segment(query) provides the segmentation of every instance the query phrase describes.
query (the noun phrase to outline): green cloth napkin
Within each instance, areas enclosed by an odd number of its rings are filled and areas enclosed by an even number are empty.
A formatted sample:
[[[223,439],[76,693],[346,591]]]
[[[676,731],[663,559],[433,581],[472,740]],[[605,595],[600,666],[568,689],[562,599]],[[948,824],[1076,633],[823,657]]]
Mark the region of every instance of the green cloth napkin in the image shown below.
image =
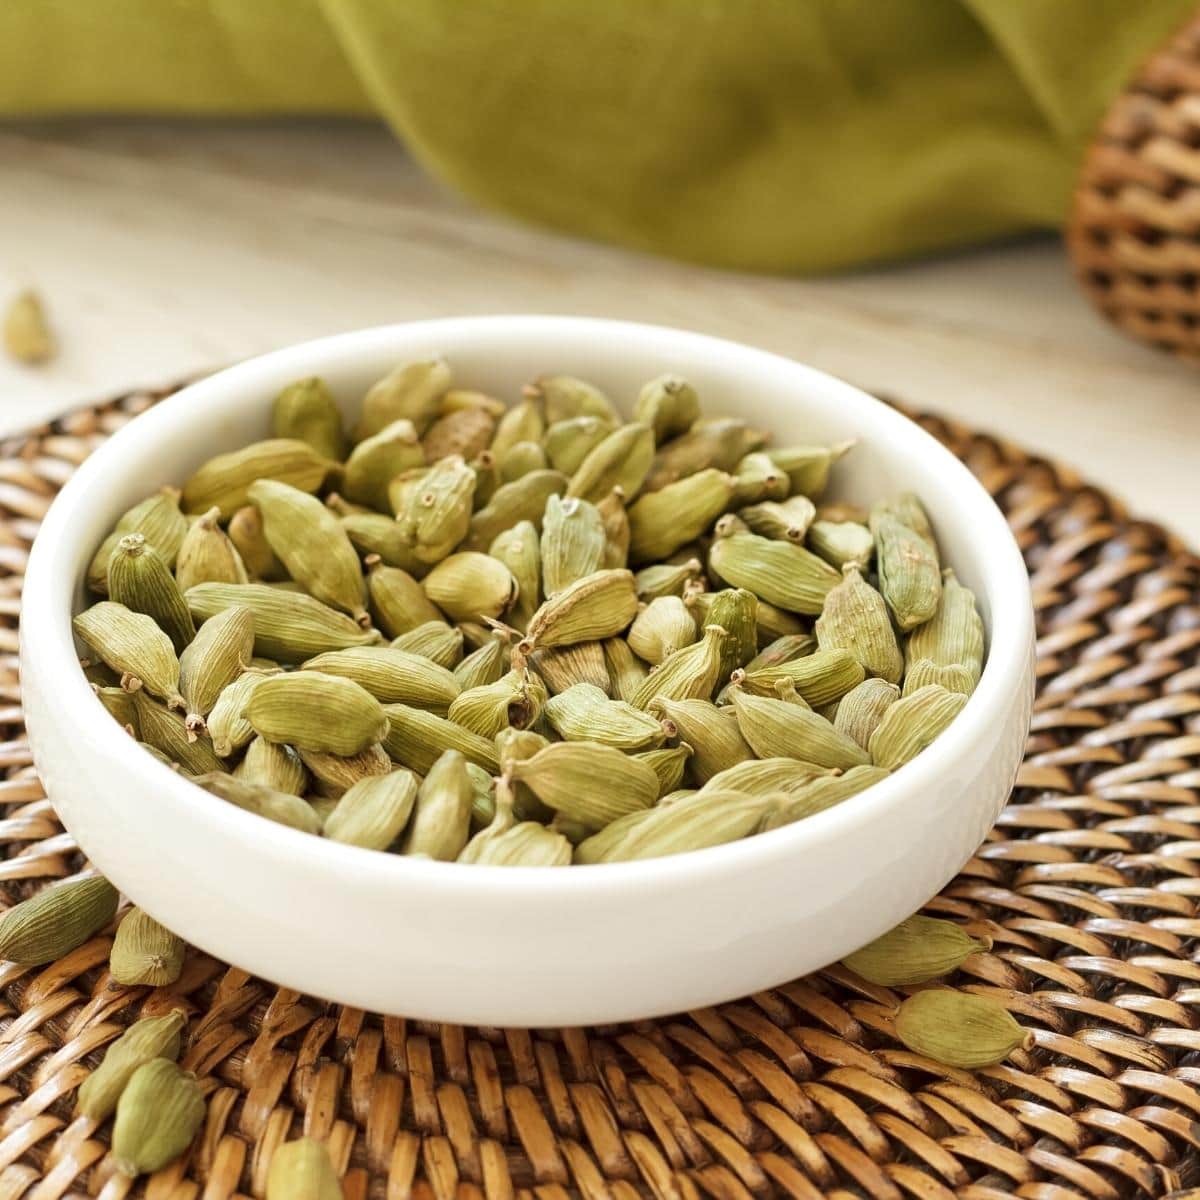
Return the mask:
[[[1105,108],[1146,55],[1194,8],[1194,0],[3,0],[0,4],[0,114],[27,115],[91,112],[216,114],[381,113],[428,170],[479,201],[536,222],[683,258],[772,271],[816,271],[902,256],[1061,223],[1084,146]]]

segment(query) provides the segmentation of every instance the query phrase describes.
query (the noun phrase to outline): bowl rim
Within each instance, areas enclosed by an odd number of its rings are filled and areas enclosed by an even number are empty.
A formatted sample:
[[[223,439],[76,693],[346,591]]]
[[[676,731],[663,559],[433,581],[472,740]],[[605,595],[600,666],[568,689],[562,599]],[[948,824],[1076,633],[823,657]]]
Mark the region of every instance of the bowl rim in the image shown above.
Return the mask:
[[[432,889],[494,897],[501,882],[510,895],[540,897],[570,890],[573,899],[631,891],[664,891],[698,873],[718,879],[779,859],[814,853],[844,838],[871,835],[871,826],[918,788],[948,777],[948,768],[993,733],[998,717],[1020,697],[1028,674],[1034,626],[1028,576],[1020,551],[999,508],[967,467],[918,424],[859,388],[817,369],[778,354],[719,337],[653,324],[603,318],[532,314],[451,317],[386,325],[315,339],[256,356],[186,386],[137,417],[89,456],[62,488],[44,518],[26,564],[20,631],[23,662],[55,685],[49,691],[59,703],[75,708],[75,724],[91,745],[101,745],[142,792],[156,793],[156,807],[204,807],[200,815],[222,836],[257,839],[262,853],[302,870],[352,872],[367,886],[384,885],[402,876]],[[991,603],[988,652],[978,686],[952,724],[916,758],[846,802],[789,825],[736,842],[662,858],[606,864],[568,871],[423,861],[328,841],[221,803],[141,749],[135,740],[111,738],[113,719],[94,694],[79,665],[69,619],[60,622],[58,586],[73,587],[85,564],[65,561],[59,535],[97,487],[131,451],[145,450],[170,433],[177,414],[217,404],[228,390],[260,387],[269,396],[280,368],[294,360],[321,361],[327,369],[386,348],[398,336],[424,338],[432,349],[441,341],[507,331],[548,335],[589,334],[619,341],[654,339],[670,344],[673,359],[686,361],[689,351],[723,352],[794,377],[799,395],[821,391],[887,436],[887,453],[932,456],[989,549],[978,568]],[[297,374],[320,373],[300,365]]]

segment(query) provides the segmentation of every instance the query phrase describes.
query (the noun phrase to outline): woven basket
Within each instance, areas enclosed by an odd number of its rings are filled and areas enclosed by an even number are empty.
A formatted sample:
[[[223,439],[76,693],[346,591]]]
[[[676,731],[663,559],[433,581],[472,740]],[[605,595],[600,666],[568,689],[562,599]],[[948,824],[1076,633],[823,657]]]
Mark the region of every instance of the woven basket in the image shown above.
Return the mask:
[[[1084,161],[1067,230],[1067,241],[1082,287],[1103,314],[1139,339],[1193,361],[1200,361],[1200,16],[1196,16],[1155,53],[1110,108]]]
[[[898,1046],[890,1026],[899,993],[864,984],[839,967],[714,1009],[614,1028],[523,1031],[416,1023],[323,1004],[192,952],[179,983],[162,991],[114,986],[105,969],[112,936],[104,933],[45,969],[0,965],[0,1200],[136,1193],[160,1200],[261,1196],[274,1147],[303,1131],[328,1142],[350,1200],[607,1200],[850,1199],[1100,1200],[1163,1195],[1200,1181],[1200,965],[1193,958],[1200,921],[1200,562],[1159,526],[1130,520],[1118,503],[1065,470],[959,426],[926,417],[921,422],[963,458],[1002,505],[1028,559],[1038,614],[1040,696],[1014,798],[984,846],[929,908],[994,938],[993,952],[972,958],[955,983],[998,998],[1036,1035],[1035,1049],[978,1074],[943,1068]],[[99,442],[158,397],[140,393],[0,446],[0,766],[0,889],[8,903],[80,868],[82,859],[45,798],[25,741],[14,651],[25,552],[55,491]],[[127,1022],[184,1000],[190,1013],[183,1060],[205,1087],[209,1116],[186,1158],[136,1186],[113,1172],[106,1129],[72,1117],[74,1092]]]

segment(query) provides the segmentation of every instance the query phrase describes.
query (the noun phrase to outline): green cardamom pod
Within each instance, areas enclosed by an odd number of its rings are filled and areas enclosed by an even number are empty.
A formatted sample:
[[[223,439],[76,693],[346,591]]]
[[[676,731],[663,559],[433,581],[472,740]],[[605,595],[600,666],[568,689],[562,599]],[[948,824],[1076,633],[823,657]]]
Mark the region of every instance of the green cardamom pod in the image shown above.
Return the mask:
[[[188,513],[199,514],[217,506],[222,519],[228,518],[249,501],[249,489],[258,481],[273,481],[288,485],[304,493],[318,491],[332,464],[305,442],[295,439],[277,438],[254,443],[234,451],[216,456],[200,467],[184,485],[182,496],[183,510]]]
[[[133,1073],[118,1099],[112,1137],[112,1151],[118,1170],[129,1176],[154,1173],[176,1159],[188,1148],[204,1120],[206,1107],[202,1091],[195,1077],[167,1059],[159,1058],[142,1065]]]
[[[936,549],[936,540],[926,512],[918,497],[913,492],[903,492],[876,502],[871,509],[871,519],[886,515],[892,517],[916,533]]]
[[[746,673],[780,665],[814,653],[817,647],[816,640],[810,633],[784,635],[771,641],[745,665]]]
[[[984,651],[984,631],[972,591],[959,583],[952,567],[942,571],[942,587],[937,609],[928,621],[914,629],[908,639],[905,651],[911,674],[913,664],[926,660],[936,667],[960,668],[964,673],[958,680],[967,687],[950,688],[970,694],[980,678]],[[906,675],[905,686],[910,684]]]
[[[247,782],[269,787],[273,790],[302,797],[308,789],[308,774],[296,751],[288,745],[269,741],[257,735],[248,745],[244,756],[233,772],[234,777]]]
[[[803,543],[808,530],[815,516],[815,506],[807,496],[797,495],[783,501],[766,501],[742,508],[738,515],[751,531],[758,535],[777,540],[783,540],[799,545]]]
[[[600,640],[621,633],[636,616],[637,604],[633,575],[627,570],[614,569],[599,571],[576,581],[545,601],[530,620],[525,641],[529,649]]]
[[[425,657],[450,670],[458,665],[463,656],[464,637],[462,631],[449,625],[441,619],[426,621],[393,639],[391,643],[392,648]]]
[[[493,620],[502,616],[515,601],[519,593],[519,584],[505,564],[487,554],[476,551],[464,551],[447,556],[433,568],[420,584],[428,600],[454,621],[468,622]]]
[[[254,622],[252,610],[235,604],[203,622],[195,638],[180,656],[179,690],[185,701],[186,729],[194,735],[205,730],[205,719],[216,704],[223,691],[246,670],[253,652],[254,642]]]
[[[879,765],[893,770],[910,761],[938,737],[961,711],[967,701],[967,696],[935,684],[926,686],[890,704],[870,738],[869,749],[872,759]]]
[[[894,684],[880,678],[867,678],[840,698],[833,721],[836,729],[850,737],[864,749],[868,748],[871,735],[882,720],[888,708],[900,698],[900,689]]]
[[[719,470],[710,468],[665,485],[661,489],[642,495],[628,510],[631,532],[630,555],[632,562],[641,563],[668,558],[674,552],[704,534],[729,505],[733,491],[732,477]]]
[[[78,1091],[78,1112],[98,1125],[115,1111],[119,1097],[138,1068],[155,1059],[176,1060],[180,1052],[181,1034],[187,1018],[182,1010],[174,1009],[163,1016],[142,1018],[128,1027],[120,1037],[110,1044],[99,1066],[88,1075]]]
[[[388,774],[395,768],[381,744],[376,744],[355,755],[342,756],[321,752],[297,750],[299,758],[313,778],[318,796],[339,798],[354,785],[364,779]]]
[[[602,417],[615,423],[620,419],[610,400],[600,389],[583,380],[565,375],[541,377],[523,390],[525,397],[540,401],[548,425],[575,416],[590,415]]]
[[[325,381],[316,376],[295,381],[282,389],[275,399],[272,410],[272,432],[274,437],[299,440],[307,443],[324,459],[340,461],[346,457],[347,444],[340,411]]]
[[[457,454],[469,461],[488,449],[496,428],[496,419],[486,408],[475,406],[455,409],[441,414],[428,429],[422,439],[426,462],[433,463],[444,457]]]
[[[177,488],[163,487],[160,491],[136,504],[121,516],[113,530],[105,539],[91,560],[86,575],[88,589],[99,594],[106,594],[108,589],[107,578],[108,564],[113,548],[124,534],[141,533],[170,567],[174,567],[181,546],[188,531],[188,522],[180,508],[180,492]]]
[[[684,379],[675,375],[665,374],[649,381],[641,388],[633,410],[634,420],[649,425],[653,432],[654,443],[661,444],[676,436],[685,434],[700,417],[700,405],[696,390]]]
[[[450,720],[424,710],[398,704],[389,704],[384,708],[389,724],[389,729],[383,741],[384,748],[393,761],[421,774],[427,774],[443,752],[453,750],[460,752],[468,761],[494,772],[500,768],[493,742]]]
[[[790,612],[815,615],[821,612],[828,592],[841,580],[839,574],[825,562],[802,547],[750,533],[735,533],[715,539],[709,553],[709,563],[713,572],[731,586],[749,590],[764,601]]]
[[[184,591],[198,583],[215,582],[243,584],[250,580],[241,556],[235,545],[218,524],[219,510],[214,507],[193,522],[179,548],[175,569],[175,577],[179,591]]]
[[[262,515],[255,506],[247,504],[237,509],[229,519],[227,532],[244,565],[247,575],[252,582],[273,582],[287,579],[287,573],[267,541],[263,529]]]
[[[558,421],[545,430],[542,443],[549,465],[554,469],[570,476],[575,473],[591,451],[613,432],[615,425],[608,419],[592,415],[586,415]]]
[[[266,1200],[343,1200],[342,1186],[327,1149],[323,1143],[308,1136],[278,1146],[272,1156],[266,1184]]]
[[[619,487],[626,496],[635,496],[641,488],[654,458],[654,435],[649,426],[637,422],[621,426],[609,434],[590,451],[572,475],[567,495],[595,503]]]
[[[386,646],[350,648],[318,655],[302,664],[302,671],[315,671],[351,679],[382,703],[403,703],[443,714],[462,689],[454,673],[425,657]]]
[[[496,781],[489,772],[473,763],[468,762],[467,770],[472,786],[472,807],[471,822],[472,828],[486,827],[493,822],[497,815],[496,792],[495,787]]]
[[[127,986],[162,987],[176,982],[182,973],[186,949],[185,942],[140,909],[132,907],[118,927],[109,958],[110,974],[117,983]]]
[[[651,670],[630,701],[635,708],[645,709],[656,696],[674,700],[689,699],[710,699],[721,678],[723,647],[729,635],[721,626],[710,625],[705,627],[699,642],[676,651]]]
[[[346,460],[341,485],[342,492],[349,501],[382,512],[389,509],[389,486],[396,477],[409,470],[424,467],[426,463],[425,452],[416,429],[410,420],[400,419],[390,423],[373,435],[359,442]]]
[[[454,861],[466,846],[470,835],[470,823],[474,791],[467,769],[467,761],[459,751],[450,749],[440,754],[429,770],[417,793],[415,804],[402,844],[402,854],[426,856],[437,861]]]
[[[549,739],[533,730],[520,730],[505,727],[495,737],[495,749],[500,771],[506,773],[513,762],[530,757],[551,743]],[[534,821],[545,824],[553,819],[554,811],[543,804],[526,784],[498,779],[495,785],[494,806],[498,797],[506,797],[512,808],[514,821]]]
[[[417,778],[410,770],[396,769],[387,774],[369,775],[352,784],[341,796],[336,806],[324,822],[323,835],[331,840],[374,850],[386,850],[400,837],[412,814],[419,786]]]
[[[692,755],[692,747],[684,741],[672,747],[659,747],[643,751],[632,755],[635,759],[648,765],[654,770],[659,780],[659,790],[660,802],[662,797],[672,793],[681,787],[688,762]]]
[[[688,766],[688,774],[696,783],[703,784],[737,764],[754,756],[741,733],[732,707],[718,707],[706,699],[676,699],[660,696],[649,702],[649,711],[662,719],[668,736],[679,738],[691,747],[692,753]]]
[[[329,496],[325,503],[339,513],[342,527],[351,543],[365,561],[379,560],[388,567],[400,568],[416,579],[428,571],[428,565],[420,561],[402,534],[399,524],[392,518],[379,513],[342,512],[340,504],[334,505],[334,496]]]
[[[625,502],[625,493],[620,487],[616,487],[598,502],[596,508],[600,517],[605,536],[605,541],[602,565],[605,569],[622,569],[627,567],[632,534]]]
[[[869,756],[856,742],[836,730],[831,723],[805,707],[782,700],[750,695],[737,687],[730,691],[741,734],[760,758],[789,756],[819,766],[844,769],[869,763]]]
[[[541,600],[541,556],[538,530],[531,521],[525,520],[497,535],[488,549],[489,555],[508,568],[517,586],[516,600],[506,615],[507,622],[518,631],[525,631]]]
[[[813,499],[819,498],[826,488],[832,466],[856,444],[851,440],[828,446],[809,446],[799,445],[784,447],[768,452],[772,460],[787,473],[789,480],[789,489],[792,494],[801,494]]]
[[[887,777],[888,772],[885,768],[860,764],[842,773],[834,773],[813,778],[802,787],[796,789],[784,800],[779,802],[765,820],[762,829],[766,831],[801,820],[841,803]]]
[[[397,522],[417,558],[428,564],[436,563],[451,553],[467,535],[472,522],[472,505],[476,475],[460,456],[450,456],[432,465],[396,512]]]
[[[807,703],[815,708],[838,700],[864,681],[864,668],[849,649],[823,649],[815,653],[774,666],[739,673],[731,681],[740,684],[745,692],[760,696],[777,697],[780,682],[790,683]]]
[[[758,449],[765,441],[764,435],[750,429],[745,421],[737,418],[718,418],[713,420],[697,421],[689,431],[660,446],[643,487],[647,493],[661,490],[681,480],[709,469],[725,472],[733,471],[746,454]]]
[[[776,466],[767,453],[758,451],[745,455],[739,462],[734,473],[734,491],[731,506],[737,509],[767,501],[781,501],[787,498],[790,485],[788,477],[782,469]]]
[[[774,757],[759,759],[749,757],[712,775],[703,783],[702,791],[726,791],[743,792],[764,797],[790,795],[802,792],[817,779],[838,777],[835,772],[788,757]],[[852,768],[856,770],[869,768]]]
[[[134,737],[140,737],[136,706],[133,695],[118,686],[100,686],[92,684],[93,691],[106,709],[120,725],[132,731]]]
[[[122,687],[129,691],[136,691],[143,687],[150,693],[163,699],[172,707],[184,708],[185,704],[179,690],[179,662],[171,640],[151,617],[113,601],[101,601],[75,616],[72,622],[74,633],[113,670],[120,675]]]
[[[172,763],[177,763],[187,772],[193,774],[225,769],[208,739],[197,739],[195,729],[189,729],[182,714],[169,710],[149,697],[143,690],[133,694],[138,717],[138,725],[142,740],[159,750]]]
[[[819,519],[813,522],[808,531],[807,544],[812,551],[839,570],[852,563],[865,571],[874,553],[874,539],[868,527],[856,522],[841,522]]]
[[[303,798],[229,775],[222,770],[197,774],[192,781],[210,794],[260,817],[305,833],[316,834],[320,832],[320,820],[310,804]]]
[[[607,696],[611,687],[603,645],[596,640],[567,646],[549,647],[535,651],[529,661],[545,683],[550,694],[557,695],[578,684],[588,684],[599,689]]]
[[[398,637],[428,622],[442,620],[442,615],[421,585],[410,573],[398,567],[386,566],[372,555],[367,557],[366,587],[371,613],[378,627],[390,638]]]
[[[907,696],[925,686],[935,684],[966,696],[972,693],[977,682],[977,678],[970,669],[958,664],[948,664],[941,667],[927,659],[920,659],[910,663],[903,679],[903,695]]]
[[[1032,1049],[1035,1035],[1020,1025],[1002,1005],[990,998],[947,989],[936,988],[921,991],[907,998],[900,1006],[895,1018],[895,1035],[908,1049],[947,1066],[972,1070],[1000,1063],[1016,1049]]]
[[[610,686],[608,690],[615,699],[630,702],[642,685],[648,673],[648,666],[635,655],[623,638],[612,636],[601,643]]]
[[[743,667],[756,656],[758,645],[758,619],[759,601],[752,592],[741,588],[727,588],[715,594],[710,604],[705,604],[702,627],[720,626],[730,635],[722,644],[721,677],[727,677],[735,670]]]
[[[915,915],[903,921],[893,929],[843,959],[843,964],[871,983],[889,987],[920,984],[942,977],[958,969],[969,956],[991,949],[991,939],[978,939],[971,936],[959,925],[950,921]]]
[[[245,705],[244,713],[257,733],[271,741],[288,743],[294,747],[343,755],[355,754],[382,740],[387,730],[387,719],[378,700],[353,680],[310,670],[267,677],[253,689]]]
[[[455,667],[452,674],[459,691],[497,682],[508,669],[508,642],[500,636],[492,636],[480,647],[469,654]],[[393,697],[394,701],[412,703],[401,697]]]
[[[406,418],[422,434],[438,413],[441,399],[450,388],[452,377],[448,364],[440,359],[401,364],[369,389],[364,399],[360,418],[354,429],[354,442],[362,442],[395,421]]]
[[[653,600],[639,612],[629,629],[627,639],[630,648],[644,661],[657,665],[681,648],[694,644],[698,636],[696,623],[682,600],[675,596],[664,596]]]
[[[689,584],[699,579],[703,571],[701,559],[693,557],[679,563],[668,563],[654,564],[643,568],[635,573],[635,586],[638,599],[646,604],[662,596],[683,596]]]
[[[105,878],[91,876],[53,884],[5,911],[0,919],[0,959],[26,966],[39,966],[64,957],[106,926],[115,915],[119,894]]]
[[[551,596],[580,579],[602,569],[606,544],[604,524],[595,505],[577,497],[564,499],[552,494],[547,500],[540,543],[541,571],[546,595]]]
[[[588,741],[628,752],[647,749],[661,744],[665,736],[661,723],[646,713],[623,701],[610,699],[603,690],[588,683],[579,683],[551,698],[545,704],[546,721],[565,741]]]
[[[876,543],[876,560],[879,588],[900,629],[907,631],[931,619],[937,610],[940,598],[942,579],[936,548],[921,535],[888,514],[872,512],[871,529]]]
[[[509,450],[518,443],[540,442],[545,432],[545,426],[539,406],[534,400],[527,398],[507,410],[499,417],[490,447],[491,453],[501,462]]]
[[[501,483],[509,483],[533,471],[548,469],[549,463],[545,452],[537,441],[523,441],[512,445],[497,462]]]
[[[536,470],[499,487],[486,504],[471,516],[464,549],[486,551],[498,535],[524,521],[531,521],[540,532],[546,504],[550,495],[560,495],[565,492],[569,481],[566,475],[556,470]]]
[[[249,743],[255,735],[253,728],[243,714],[243,709],[250,693],[260,680],[271,674],[278,673],[276,669],[251,668],[246,670],[223,688],[206,716],[206,724],[213,751],[221,758],[227,758]]]
[[[447,715],[449,720],[484,738],[492,739],[504,727],[524,729],[536,723],[546,702],[547,692],[541,680],[530,671],[513,669],[493,684],[482,685],[459,694],[449,708]]]

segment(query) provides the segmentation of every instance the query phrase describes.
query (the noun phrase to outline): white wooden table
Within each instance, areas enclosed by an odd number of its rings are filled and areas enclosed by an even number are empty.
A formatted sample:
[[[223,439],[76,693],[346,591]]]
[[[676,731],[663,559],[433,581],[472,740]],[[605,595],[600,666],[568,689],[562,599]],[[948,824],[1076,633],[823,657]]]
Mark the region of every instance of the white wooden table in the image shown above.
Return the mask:
[[[1126,340],[1094,316],[1075,287],[1060,247],[1050,238],[831,279],[764,278],[675,264],[532,229],[477,210],[424,177],[384,129],[358,124],[77,122],[0,127],[0,298],[29,283],[45,296],[63,347],[57,362],[35,370],[0,361],[0,434],[132,387],[167,382],[281,345],[336,331],[418,317],[479,312],[540,311],[618,316],[688,327],[758,344],[1015,439],[1064,461],[1200,545],[1200,373]]]

